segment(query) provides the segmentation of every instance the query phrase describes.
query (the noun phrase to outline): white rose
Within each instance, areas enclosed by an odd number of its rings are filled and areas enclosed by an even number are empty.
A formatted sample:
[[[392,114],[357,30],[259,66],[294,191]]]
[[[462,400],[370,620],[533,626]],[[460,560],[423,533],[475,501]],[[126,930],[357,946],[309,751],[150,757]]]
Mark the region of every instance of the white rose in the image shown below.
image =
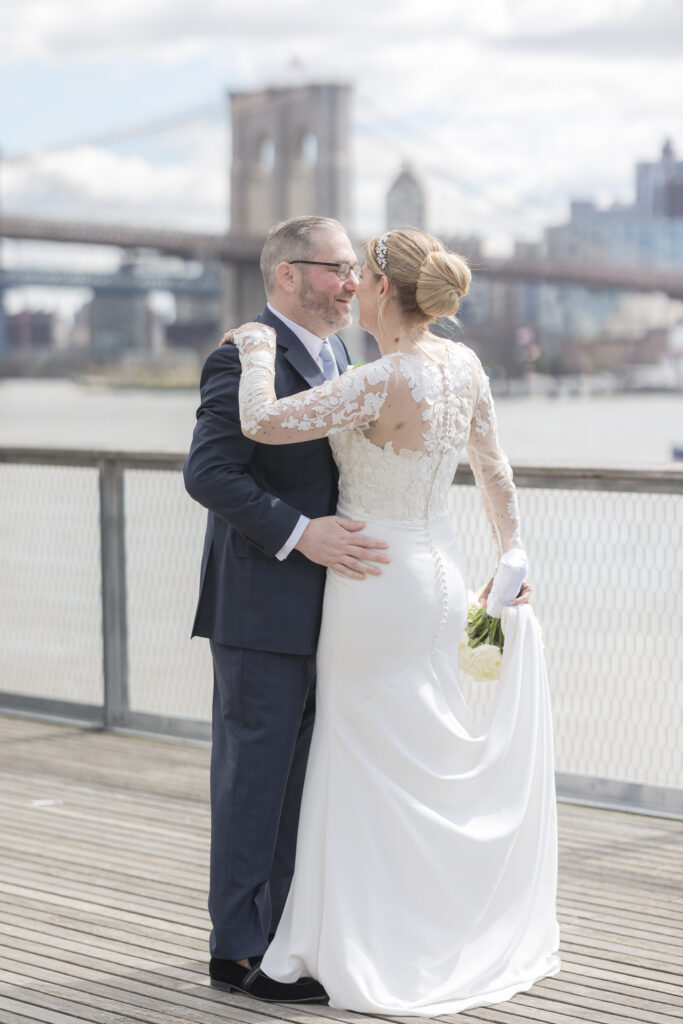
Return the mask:
[[[474,648],[469,646],[466,634],[463,634],[459,643],[458,654],[458,660],[460,669],[476,681],[492,681],[499,679],[502,660],[502,655],[497,646],[484,644]]]

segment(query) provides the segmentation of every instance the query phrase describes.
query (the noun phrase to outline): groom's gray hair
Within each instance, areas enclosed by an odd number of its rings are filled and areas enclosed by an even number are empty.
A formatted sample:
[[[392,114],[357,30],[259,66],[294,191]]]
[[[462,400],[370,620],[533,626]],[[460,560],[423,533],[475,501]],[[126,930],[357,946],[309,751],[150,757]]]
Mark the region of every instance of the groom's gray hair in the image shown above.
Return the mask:
[[[267,296],[271,295],[276,285],[276,268],[282,262],[288,262],[295,259],[307,259],[314,255],[313,233],[320,230],[337,230],[345,233],[343,226],[335,219],[318,216],[299,216],[279,223],[269,230],[264,243],[260,259],[260,266]]]

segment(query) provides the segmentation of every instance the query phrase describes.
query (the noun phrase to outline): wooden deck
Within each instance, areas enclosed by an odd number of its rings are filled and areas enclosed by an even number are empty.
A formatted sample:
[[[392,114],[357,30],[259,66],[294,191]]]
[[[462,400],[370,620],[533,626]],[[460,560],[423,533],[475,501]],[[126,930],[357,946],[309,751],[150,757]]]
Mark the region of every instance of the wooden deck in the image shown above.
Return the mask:
[[[264,1005],[210,989],[207,976],[208,749],[204,746],[136,738],[0,716],[0,1024],[91,1022],[95,1024],[199,1024],[349,1021],[378,1020],[319,1007],[306,1009]],[[560,908],[563,972],[506,1003],[446,1018],[454,1022],[487,1021],[502,1024],[618,1024],[680,1024],[683,1020],[683,822],[560,804]]]

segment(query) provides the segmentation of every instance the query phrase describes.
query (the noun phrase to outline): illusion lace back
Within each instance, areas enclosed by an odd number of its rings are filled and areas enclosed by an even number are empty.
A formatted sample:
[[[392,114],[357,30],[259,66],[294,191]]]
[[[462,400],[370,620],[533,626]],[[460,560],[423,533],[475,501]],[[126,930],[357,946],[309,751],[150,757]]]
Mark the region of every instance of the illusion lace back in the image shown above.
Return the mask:
[[[236,335],[243,368],[240,390],[240,412],[244,433],[264,443],[282,443],[328,436],[340,473],[340,506],[350,514],[373,519],[426,522],[446,515],[448,493],[462,450],[466,448],[494,535],[498,554],[520,544],[519,521],[511,470],[499,443],[489,383],[476,355],[464,345],[445,343],[438,361],[419,354],[398,353],[347,371],[340,378],[289,398],[275,400],[273,367],[275,341],[272,329],[258,325]]]

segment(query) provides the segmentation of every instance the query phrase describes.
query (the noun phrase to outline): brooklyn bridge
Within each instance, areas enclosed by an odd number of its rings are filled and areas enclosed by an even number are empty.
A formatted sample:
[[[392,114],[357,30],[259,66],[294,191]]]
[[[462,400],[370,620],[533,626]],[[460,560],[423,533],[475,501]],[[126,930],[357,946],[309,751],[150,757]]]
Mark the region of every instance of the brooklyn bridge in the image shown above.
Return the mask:
[[[336,84],[320,84],[231,94],[230,230],[221,234],[121,223],[96,222],[85,218],[11,213],[5,203],[0,218],[0,240],[82,246],[110,247],[119,265],[104,272],[62,261],[42,266],[40,255],[13,265],[0,257],[0,355],[7,350],[4,297],[9,290],[29,287],[90,289],[94,298],[90,309],[91,355],[95,361],[117,360],[124,351],[144,349],[145,297],[152,292],[168,292],[176,299],[176,345],[191,344],[199,350],[214,342],[219,326],[251,318],[265,300],[257,259],[268,226],[298,213],[315,213],[351,223],[350,87]],[[473,319],[480,325],[495,313],[501,323],[479,331],[503,367],[507,360],[499,354],[516,350],[516,330],[541,342],[546,356],[557,357],[576,326],[566,326],[573,316],[589,319],[593,328],[619,307],[621,296],[655,294],[683,301],[683,259],[677,264],[607,258],[589,246],[581,254],[558,252],[540,257],[540,247],[520,247],[511,258],[485,258],[479,250],[463,253],[471,262],[475,283],[468,303],[481,303]],[[544,333],[537,313],[542,305],[553,308],[551,328]],[[356,237],[357,252],[361,255],[362,239]],[[418,223],[404,216],[401,223]]]
[[[252,268],[257,267],[263,236],[236,233],[212,234],[128,225],[51,220],[7,216],[0,218],[0,238],[113,246],[125,251],[147,249],[188,260]],[[516,257],[506,259],[486,259],[476,268],[478,274],[494,280],[518,282],[522,281],[582,285],[588,288],[662,293],[683,301],[683,272],[601,264],[562,263]],[[37,269],[5,272],[0,280],[5,288],[24,284],[71,284],[80,287],[85,280],[92,286],[106,281],[110,275],[71,275]],[[141,279],[139,286],[143,291],[166,287],[169,291],[212,292],[212,286],[195,278],[168,275],[155,279]]]

